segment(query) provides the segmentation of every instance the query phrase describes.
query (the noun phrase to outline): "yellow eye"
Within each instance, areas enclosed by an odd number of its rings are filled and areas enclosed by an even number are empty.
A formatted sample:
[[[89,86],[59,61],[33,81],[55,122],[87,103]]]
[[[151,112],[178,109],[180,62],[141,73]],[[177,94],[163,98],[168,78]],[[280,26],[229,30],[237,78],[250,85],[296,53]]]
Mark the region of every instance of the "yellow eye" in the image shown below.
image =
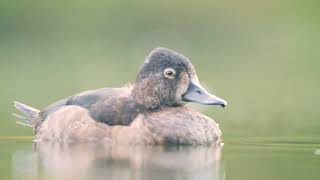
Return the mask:
[[[164,70],[164,76],[169,79],[173,79],[174,78],[176,74],[175,70],[171,68],[168,68]]]

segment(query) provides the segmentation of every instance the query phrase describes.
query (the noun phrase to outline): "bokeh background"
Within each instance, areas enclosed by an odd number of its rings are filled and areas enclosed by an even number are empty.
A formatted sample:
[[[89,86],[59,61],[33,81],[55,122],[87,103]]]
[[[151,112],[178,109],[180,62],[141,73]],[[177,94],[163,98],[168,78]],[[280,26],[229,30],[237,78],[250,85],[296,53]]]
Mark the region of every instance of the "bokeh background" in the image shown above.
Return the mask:
[[[320,131],[319,96],[320,88],[319,73],[320,23],[319,1],[311,1],[295,0],[291,1],[281,0],[260,1],[256,0],[237,0],[177,1],[165,0],[156,2],[147,0],[125,1],[110,0],[106,1],[95,0],[89,1],[69,0],[65,1],[31,0],[0,0],[0,9],[0,136],[32,135],[31,129],[17,125],[11,113],[15,112],[12,103],[14,99],[40,109],[54,101],[81,91],[103,87],[118,87],[130,82],[134,82],[138,70],[148,52],[158,46],[170,48],[182,53],[191,59],[196,68],[201,81],[211,92],[227,100],[230,105],[225,109],[214,107],[192,105],[220,123],[225,141],[237,139],[281,139],[293,141],[318,141]]]

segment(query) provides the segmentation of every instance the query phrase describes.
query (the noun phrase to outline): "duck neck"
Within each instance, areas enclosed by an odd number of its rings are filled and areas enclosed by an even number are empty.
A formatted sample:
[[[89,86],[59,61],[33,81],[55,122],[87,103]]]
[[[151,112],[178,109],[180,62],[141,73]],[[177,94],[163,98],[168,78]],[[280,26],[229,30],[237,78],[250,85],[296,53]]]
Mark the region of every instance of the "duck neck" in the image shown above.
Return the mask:
[[[138,104],[143,107],[144,107],[145,110],[154,111],[161,109],[162,105],[161,101],[160,96],[156,96],[154,92],[149,88],[145,87],[147,86],[142,86],[142,85],[138,83],[133,88],[131,94],[132,99]]]
[[[173,89],[167,88],[173,86],[169,84],[167,84],[160,79],[157,75],[153,75],[146,78],[140,78],[138,77],[135,83],[131,92],[131,97],[139,104],[143,106],[147,110],[155,111],[164,108],[179,106],[180,104],[175,101],[176,92],[174,88]]]

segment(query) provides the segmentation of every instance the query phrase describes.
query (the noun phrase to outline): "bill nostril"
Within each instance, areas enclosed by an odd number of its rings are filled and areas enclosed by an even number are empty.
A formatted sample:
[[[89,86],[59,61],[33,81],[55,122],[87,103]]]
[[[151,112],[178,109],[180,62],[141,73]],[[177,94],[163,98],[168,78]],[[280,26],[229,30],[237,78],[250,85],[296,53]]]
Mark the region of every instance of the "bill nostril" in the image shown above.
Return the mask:
[[[195,91],[199,94],[201,94],[203,93],[199,90]]]

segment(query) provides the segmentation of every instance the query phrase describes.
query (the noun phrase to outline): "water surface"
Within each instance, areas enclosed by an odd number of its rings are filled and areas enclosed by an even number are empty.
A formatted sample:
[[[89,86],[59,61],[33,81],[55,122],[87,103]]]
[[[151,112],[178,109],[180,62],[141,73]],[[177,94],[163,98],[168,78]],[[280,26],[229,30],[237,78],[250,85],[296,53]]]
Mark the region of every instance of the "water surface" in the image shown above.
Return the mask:
[[[184,146],[157,147],[147,146],[106,146],[94,144],[76,144],[72,145],[60,144],[35,144],[28,140],[11,140],[2,140],[0,153],[1,161],[0,165],[1,169],[1,179],[138,179],[173,179],[177,180],[184,179],[200,179],[207,180],[240,179],[253,180],[258,179],[262,180],[277,179],[319,179],[320,175],[319,169],[320,159],[320,150],[316,148],[320,146],[316,143],[312,143],[273,141],[250,141],[236,140],[224,143],[224,146],[202,146],[198,147]]]

